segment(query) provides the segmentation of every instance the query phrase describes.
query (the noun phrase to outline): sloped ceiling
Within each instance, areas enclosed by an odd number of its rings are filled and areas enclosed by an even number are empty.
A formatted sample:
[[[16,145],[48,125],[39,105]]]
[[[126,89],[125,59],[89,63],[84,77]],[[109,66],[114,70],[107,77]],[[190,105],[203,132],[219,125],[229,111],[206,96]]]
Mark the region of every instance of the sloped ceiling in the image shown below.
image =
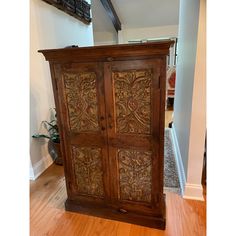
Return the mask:
[[[128,28],[134,28],[149,27],[171,25],[177,25],[179,17],[179,0],[111,0],[114,7],[123,27]],[[93,24],[94,31],[104,31],[113,26],[111,21],[106,14],[105,10],[101,4],[100,0],[92,0],[92,4]]]

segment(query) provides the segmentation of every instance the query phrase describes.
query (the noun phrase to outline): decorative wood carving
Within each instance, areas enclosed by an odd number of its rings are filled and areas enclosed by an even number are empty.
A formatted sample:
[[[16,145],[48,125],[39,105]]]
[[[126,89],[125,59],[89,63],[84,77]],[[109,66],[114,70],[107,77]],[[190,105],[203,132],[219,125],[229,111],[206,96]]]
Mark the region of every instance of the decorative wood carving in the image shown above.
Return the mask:
[[[102,197],[104,196],[103,181],[102,177],[103,175],[102,171],[101,152],[101,148],[79,147],[72,146],[72,156],[74,167],[74,171],[76,178],[76,180],[78,191],[81,194],[96,196]]]
[[[129,133],[150,134],[150,129],[151,123],[150,119],[151,115],[151,108],[150,110],[151,102],[151,83],[153,75],[151,68],[146,70],[125,71],[119,72],[113,72],[112,76],[114,85],[114,90],[116,118],[116,128],[117,133]]]
[[[87,24],[91,22],[91,17],[90,13],[91,5],[89,4],[84,0],[41,0],[65,12],[79,20]]]
[[[152,173],[152,169],[151,151],[141,151],[122,149],[118,149],[117,153],[118,157],[119,180],[120,190],[120,200],[141,201],[151,203],[151,193]]]
[[[97,131],[99,130],[98,117],[98,108],[96,86],[96,74],[93,72],[85,72],[81,73],[74,74],[66,73],[63,74],[65,85],[65,91],[67,100],[69,117],[70,121],[70,129],[75,132]]]

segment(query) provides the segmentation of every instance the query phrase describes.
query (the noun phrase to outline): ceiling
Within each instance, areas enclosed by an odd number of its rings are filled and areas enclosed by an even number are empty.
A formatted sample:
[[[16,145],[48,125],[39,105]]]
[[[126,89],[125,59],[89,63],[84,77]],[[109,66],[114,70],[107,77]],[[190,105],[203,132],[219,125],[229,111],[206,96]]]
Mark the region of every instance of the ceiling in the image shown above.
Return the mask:
[[[112,3],[120,20],[123,27],[128,28],[136,28],[149,27],[171,25],[177,25],[179,17],[179,0],[111,0]],[[111,21],[101,3],[100,0],[92,0],[92,9],[93,25],[94,31],[103,31],[110,30],[114,28]]]

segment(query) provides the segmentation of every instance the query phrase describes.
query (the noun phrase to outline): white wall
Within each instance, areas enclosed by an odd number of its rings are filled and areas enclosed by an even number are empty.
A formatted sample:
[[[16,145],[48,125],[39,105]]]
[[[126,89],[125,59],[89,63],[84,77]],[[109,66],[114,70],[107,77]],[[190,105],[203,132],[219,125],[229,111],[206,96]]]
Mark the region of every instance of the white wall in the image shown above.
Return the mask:
[[[177,147],[180,164],[179,166],[183,174],[182,178],[184,187],[184,197],[198,199],[202,199],[202,189],[201,182],[203,159],[206,124],[205,117],[206,103],[205,99],[206,87],[205,83],[206,77],[205,66],[205,50],[206,38],[205,26],[206,22],[205,15],[205,0],[196,1],[194,0],[180,0],[180,7],[179,33],[178,40],[178,49],[177,72],[174,109],[173,131]]]
[[[50,5],[42,1],[36,0],[31,0],[30,3],[30,161],[31,159],[30,168],[30,178],[34,179],[46,169],[52,162],[47,150],[47,144],[44,140],[32,139],[31,136],[39,131],[40,131],[40,124],[42,120],[47,120],[49,117],[49,109],[55,107],[51,82],[50,72],[48,62],[46,62],[42,54],[41,54],[36,51],[40,49],[61,48],[71,45],[88,46],[93,45],[93,33],[92,24],[87,25]]]
[[[197,185],[197,186],[201,184],[202,170],[204,148],[206,128],[206,4],[205,0],[200,0],[200,9],[199,18],[198,35],[197,44],[196,61],[194,77],[193,91],[192,106],[192,111],[190,132],[189,151],[189,155],[187,177],[187,184],[190,185]],[[187,186],[185,195],[192,195],[187,192],[192,189]]]
[[[94,45],[108,45],[117,44],[118,42],[118,35],[114,27],[112,22],[107,13],[100,0],[92,0],[92,17],[93,25],[94,41]]]
[[[118,35],[116,31],[115,32],[115,28],[114,30],[98,32],[96,31],[94,31],[94,45],[113,45],[118,43]]]
[[[124,25],[122,25],[122,30],[118,32],[118,43],[121,44],[125,44],[129,42],[127,41],[137,40],[137,41],[150,39],[165,38],[174,38],[178,37],[178,25],[174,25],[160,26],[153,27],[135,28],[130,28]],[[174,64],[174,60],[175,54],[174,47],[170,47],[170,65],[173,66]]]
[[[154,27],[136,28],[129,28],[124,25],[122,25],[122,30],[118,32],[118,40],[119,44],[126,43],[128,43],[129,40],[134,40],[147,39],[165,37],[177,37],[178,35],[178,25],[171,25]]]

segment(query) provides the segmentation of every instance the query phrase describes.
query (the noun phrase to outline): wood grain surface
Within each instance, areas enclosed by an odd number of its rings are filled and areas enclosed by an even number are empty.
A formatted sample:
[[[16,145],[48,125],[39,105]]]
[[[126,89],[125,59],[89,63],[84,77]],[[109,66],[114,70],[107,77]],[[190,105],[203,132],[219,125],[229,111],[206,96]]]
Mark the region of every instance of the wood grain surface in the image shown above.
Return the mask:
[[[206,202],[187,200],[174,193],[167,193],[166,196],[166,220],[166,230],[164,231],[132,224],[85,215],[77,213],[66,212],[64,208],[64,203],[67,197],[63,167],[55,165],[51,165],[36,181],[31,181],[30,186],[30,235],[35,236],[50,235],[61,236],[143,236],[202,236],[206,235]]]

